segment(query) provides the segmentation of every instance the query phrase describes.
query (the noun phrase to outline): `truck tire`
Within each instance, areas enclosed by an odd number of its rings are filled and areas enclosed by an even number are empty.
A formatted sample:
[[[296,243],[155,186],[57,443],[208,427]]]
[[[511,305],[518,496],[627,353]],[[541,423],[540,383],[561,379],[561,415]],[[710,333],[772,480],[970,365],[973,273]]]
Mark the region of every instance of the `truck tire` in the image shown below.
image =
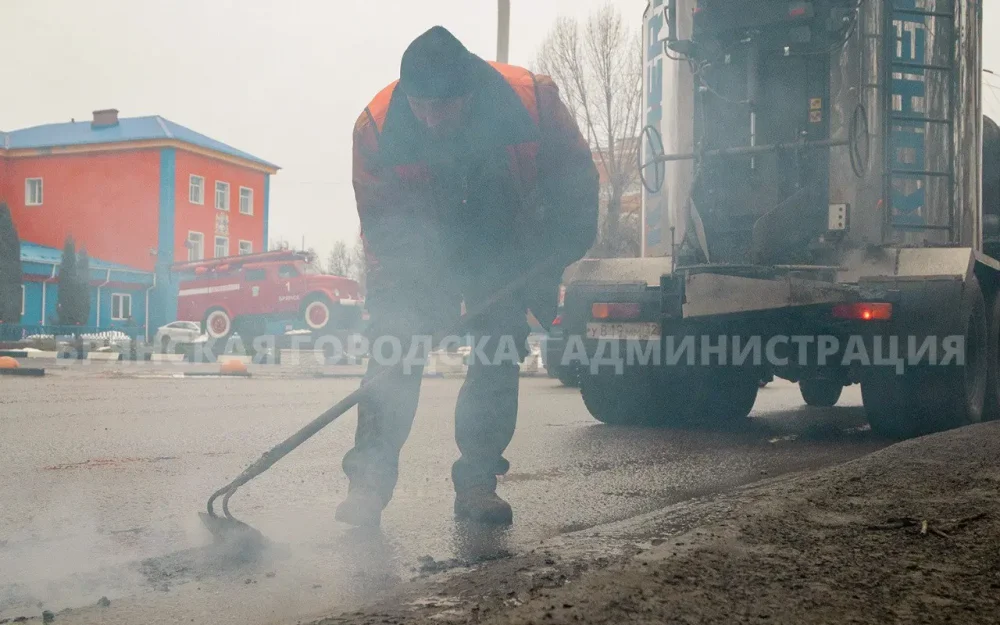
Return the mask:
[[[844,388],[843,384],[838,380],[826,379],[804,379],[799,381],[799,388],[803,399],[808,406],[819,407],[832,407],[838,402]]]
[[[580,386],[580,373],[575,368],[569,367],[560,367],[557,371],[557,377],[564,386],[572,388]]]
[[[730,424],[748,417],[756,401],[759,388],[759,375],[754,375],[738,370],[729,370],[725,369],[697,374],[699,379],[690,386],[695,390],[687,402],[688,412],[682,416],[689,420],[694,420],[698,423],[710,425]]]
[[[210,339],[217,340],[226,339],[232,334],[233,326],[233,322],[228,313],[223,308],[212,308],[206,312],[202,325],[202,331],[208,335]]]
[[[955,328],[950,334],[965,336],[965,356],[963,365],[950,365],[942,372],[943,366],[928,367],[898,375],[894,369],[882,367],[870,367],[862,381],[862,398],[871,428],[876,434],[893,439],[906,439],[982,421],[986,396],[988,369],[988,339],[985,301],[978,281],[973,274],[965,283]]]
[[[623,375],[582,373],[580,377],[581,394],[586,407],[593,417],[606,425],[621,426],[647,426],[651,424],[652,402],[646,377],[640,374]]]
[[[302,320],[307,328],[313,332],[321,332],[330,327],[333,313],[332,303],[325,295],[311,295],[303,305],[301,315]]]
[[[987,383],[983,414],[983,420],[995,420],[1000,419],[1000,290],[992,294],[988,307],[987,320],[988,324],[987,371]]]

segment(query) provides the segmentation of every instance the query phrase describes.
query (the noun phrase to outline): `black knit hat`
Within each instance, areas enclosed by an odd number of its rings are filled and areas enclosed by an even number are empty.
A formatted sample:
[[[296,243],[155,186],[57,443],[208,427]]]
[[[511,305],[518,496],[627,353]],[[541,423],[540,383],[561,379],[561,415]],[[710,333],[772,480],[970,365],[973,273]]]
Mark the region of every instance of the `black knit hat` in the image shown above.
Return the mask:
[[[472,54],[453,34],[443,27],[435,26],[418,37],[409,45],[402,57],[400,72],[400,85],[408,96],[443,99],[460,96],[468,92],[471,86]]]

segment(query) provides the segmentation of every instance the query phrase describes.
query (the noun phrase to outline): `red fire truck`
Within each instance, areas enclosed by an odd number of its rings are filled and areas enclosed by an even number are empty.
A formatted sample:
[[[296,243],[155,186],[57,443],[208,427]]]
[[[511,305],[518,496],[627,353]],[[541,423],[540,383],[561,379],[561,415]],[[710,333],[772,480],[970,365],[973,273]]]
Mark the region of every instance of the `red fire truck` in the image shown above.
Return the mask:
[[[357,281],[344,277],[323,274],[314,263],[314,258],[308,253],[289,250],[274,251],[175,264],[172,270],[180,274],[177,319],[200,322],[205,333],[212,339],[223,339],[242,328],[260,328],[270,321],[294,320],[296,325],[318,334],[358,330],[362,322],[364,305]]]

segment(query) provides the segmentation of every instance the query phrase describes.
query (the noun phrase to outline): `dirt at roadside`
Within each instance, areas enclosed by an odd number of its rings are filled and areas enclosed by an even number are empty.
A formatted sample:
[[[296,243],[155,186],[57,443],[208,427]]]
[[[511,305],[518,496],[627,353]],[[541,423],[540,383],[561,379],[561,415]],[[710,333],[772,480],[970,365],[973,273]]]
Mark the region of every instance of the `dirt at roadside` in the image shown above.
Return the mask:
[[[1000,623],[1000,423],[990,423],[905,442],[835,468],[746,488],[687,512],[705,521],[678,531],[670,508],[647,518],[628,535],[628,548],[604,559],[594,557],[600,551],[543,549],[409,589],[366,611],[322,621],[323,625],[346,624],[442,622],[509,623],[873,623]]]

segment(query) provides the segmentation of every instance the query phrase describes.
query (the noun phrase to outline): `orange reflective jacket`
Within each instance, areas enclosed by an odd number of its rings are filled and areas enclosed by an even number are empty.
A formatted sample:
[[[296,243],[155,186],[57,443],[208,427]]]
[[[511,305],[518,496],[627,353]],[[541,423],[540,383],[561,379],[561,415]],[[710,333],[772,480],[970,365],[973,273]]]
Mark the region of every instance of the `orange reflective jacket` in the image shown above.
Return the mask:
[[[433,257],[426,248],[460,246],[462,240],[476,243],[465,259],[479,252],[493,256],[532,256],[533,250],[540,250],[539,256],[560,253],[567,265],[582,257],[595,241],[598,215],[598,175],[589,146],[551,79],[519,67],[480,60],[480,68],[463,132],[464,151],[458,161],[470,169],[453,169],[438,179],[422,134],[397,80],[379,92],[358,118],[354,129],[353,182],[371,279],[383,270],[391,273],[386,256],[399,256],[411,264]]]

